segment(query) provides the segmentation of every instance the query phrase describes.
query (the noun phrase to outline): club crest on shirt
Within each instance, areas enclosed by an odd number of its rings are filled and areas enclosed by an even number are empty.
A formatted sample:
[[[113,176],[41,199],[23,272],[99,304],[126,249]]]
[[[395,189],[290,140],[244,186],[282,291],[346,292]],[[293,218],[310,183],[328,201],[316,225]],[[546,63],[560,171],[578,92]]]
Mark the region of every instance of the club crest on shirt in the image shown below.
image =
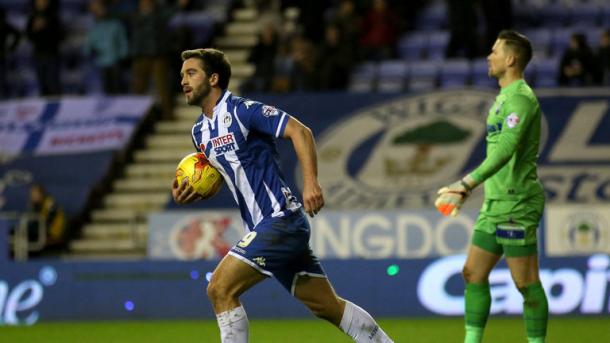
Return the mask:
[[[232,117],[230,113],[226,112],[223,116],[222,120],[223,126],[227,128],[231,126],[232,122]]]
[[[279,115],[279,110],[273,106],[265,105],[263,106],[262,107],[262,114],[266,117],[276,116]]]
[[[513,128],[518,125],[518,124],[520,121],[520,119],[517,113],[511,113],[506,119],[506,124],[509,128]]]

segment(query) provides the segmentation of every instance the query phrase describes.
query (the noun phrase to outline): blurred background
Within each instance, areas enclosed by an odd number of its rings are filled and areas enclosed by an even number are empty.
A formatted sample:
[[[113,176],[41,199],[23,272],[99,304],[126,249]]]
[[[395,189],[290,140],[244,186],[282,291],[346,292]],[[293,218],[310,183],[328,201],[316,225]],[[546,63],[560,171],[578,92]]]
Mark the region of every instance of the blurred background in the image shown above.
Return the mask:
[[[551,313],[558,315],[607,317],[610,309],[608,284],[610,280],[610,2],[603,0],[343,0],[323,1],[273,0],[0,0],[0,98],[0,326],[60,321],[140,319],[214,319],[204,289],[216,263],[244,233],[231,193],[226,189],[212,199],[185,207],[174,204],[169,191],[178,161],[194,150],[189,132],[201,109],[186,106],[180,91],[181,50],[212,46],[226,52],[234,71],[229,87],[233,93],[275,106],[297,117],[312,129],[317,139],[320,181],[326,196],[325,210],[312,220],[312,247],[323,262],[337,290],[379,317],[462,316],[461,266],[483,194],[478,189],[459,218],[443,218],[432,209],[436,190],[476,167],[485,156],[485,118],[498,90],[497,82],[487,76],[487,56],[499,31],[513,27],[532,41],[535,55],[524,75],[539,97],[544,114],[538,173],[547,193],[547,208],[539,233],[543,285],[548,290]],[[265,282],[246,297],[245,306],[252,318],[305,317],[308,313],[274,282]],[[510,286],[509,274],[503,264],[492,274],[493,312],[512,316],[521,312],[520,294]],[[301,175],[290,144],[279,142],[281,162],[291,188],[301,190]]]

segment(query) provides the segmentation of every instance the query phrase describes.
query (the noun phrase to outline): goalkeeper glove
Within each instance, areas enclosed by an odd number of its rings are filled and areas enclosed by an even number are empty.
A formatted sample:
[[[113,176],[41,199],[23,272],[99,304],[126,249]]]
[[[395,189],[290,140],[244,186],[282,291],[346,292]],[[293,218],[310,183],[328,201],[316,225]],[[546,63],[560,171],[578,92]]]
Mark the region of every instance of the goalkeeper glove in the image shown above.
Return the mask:
[[[477,182],[468,175],[465,178],[450,185],[442,188],[437,191],[438,196],[435,202],[435,206],[440,213],[446,216],[450,215],[454,217],[458,215],[461,207],[471,193],[472,189],[477,186]]]

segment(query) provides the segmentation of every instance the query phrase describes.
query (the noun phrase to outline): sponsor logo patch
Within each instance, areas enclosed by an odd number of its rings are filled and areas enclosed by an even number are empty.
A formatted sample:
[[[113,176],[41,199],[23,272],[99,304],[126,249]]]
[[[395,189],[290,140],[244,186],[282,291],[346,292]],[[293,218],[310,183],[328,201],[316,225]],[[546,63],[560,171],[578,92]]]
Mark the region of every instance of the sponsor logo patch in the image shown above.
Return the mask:
[[[217,156],[222,155],[228,152],[239,150],[239,148],[237,144],[233,133],[229,133],[229,134],[211,139],[212,148]]]
[[[517,113],[511,113],[506,119],[506,124],[508,127],[509,128],[513,128],[519,124],[520,120],[520,119]]]
[[[262,108],[262,114],[266,117],[276,116],[279,115],[279,110],[276,108],[272,106],[264,105]]]

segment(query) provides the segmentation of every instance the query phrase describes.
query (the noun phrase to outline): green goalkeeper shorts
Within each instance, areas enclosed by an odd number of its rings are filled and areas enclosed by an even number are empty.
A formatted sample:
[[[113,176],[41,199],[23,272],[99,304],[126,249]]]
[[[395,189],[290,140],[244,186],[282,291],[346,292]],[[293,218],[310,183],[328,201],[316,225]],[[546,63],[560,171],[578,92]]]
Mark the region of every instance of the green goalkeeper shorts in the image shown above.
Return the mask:
[[[475,224],[472,241],[474,245],[494,254],[499,255],[505,254],[510,257],[529,256],[537,253],[537,231],[543,212],[545,202],[544,193],[524,200],[515,201],[511,200],[485,200]]]

